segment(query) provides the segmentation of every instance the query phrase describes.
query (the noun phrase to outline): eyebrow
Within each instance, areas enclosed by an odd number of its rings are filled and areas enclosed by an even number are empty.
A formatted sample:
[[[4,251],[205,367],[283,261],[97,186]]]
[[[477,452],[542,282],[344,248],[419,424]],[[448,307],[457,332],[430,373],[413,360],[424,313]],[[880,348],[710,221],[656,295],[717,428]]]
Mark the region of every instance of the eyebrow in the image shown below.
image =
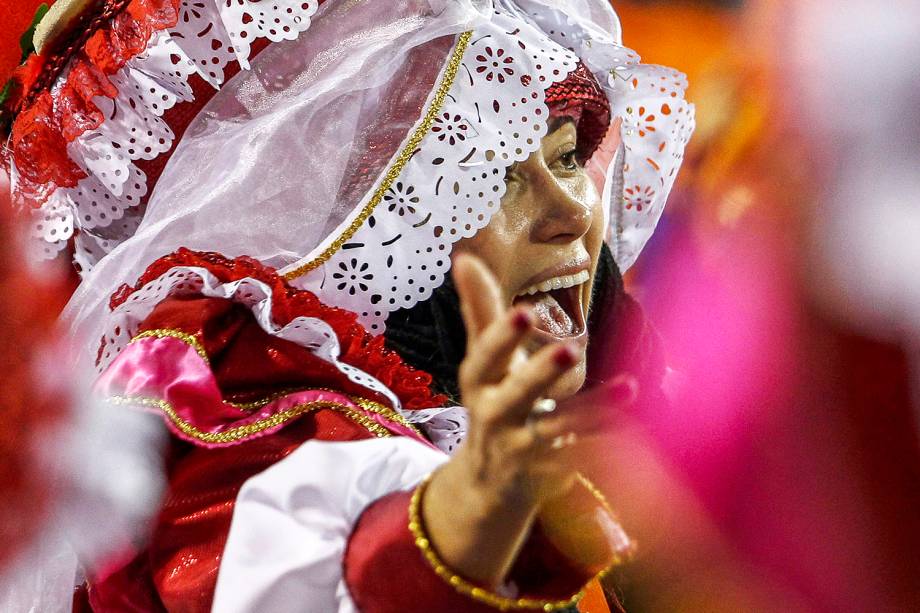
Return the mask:
[[[556,131],[562,127],[567,123],[572,123],[574,127],[576,127],[574,118],[568,116],[562,115],[558,115],[551,118],[547,125],[548,133],[552,133]]]

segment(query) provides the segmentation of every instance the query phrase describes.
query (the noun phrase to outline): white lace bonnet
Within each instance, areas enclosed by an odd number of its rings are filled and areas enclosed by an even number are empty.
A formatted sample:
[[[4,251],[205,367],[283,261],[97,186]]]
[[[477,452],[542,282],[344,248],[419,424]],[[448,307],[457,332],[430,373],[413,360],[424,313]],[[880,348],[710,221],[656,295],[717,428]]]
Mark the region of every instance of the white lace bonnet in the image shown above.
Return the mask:
[[[370,332],[381,333],[388,313],[427,299],[448,273],[451,244],[484,228],[504,193],[504,169],[535,151],[546,131],[545,87],[566,77],[580,59],[594,74],[609,98],[613,117],[623,118],[621,150],[600,149],[591,160],[609,210],[608,241],[622,270],[630,267],[661,216],[693,127],[693,106],[684,100],[685,77],[672,69],[640,64],[638,55],[622,45],[618,19],[606,0],[371,0],[147,0],[178,6],[176,24],[152,31],[143,49],[111,77],[112,95],[93,98],[105,121],[68,142],[66,154],[85,176],[74,186],[51,186],[33,206],[35,236],[52,256],[73,240],[83,280],[66,313],[91,338],[106,337],[102,367],[126,344],[145,315],[165,296],[209,285],[200,276],[171,272],[142,289],[114,313],[108,313],[108,296],[122,283],[133,283],[150,262],[181,247],[253,257],[280,270],[293,285],[314,291],[326,303],[355,311]],[[163,115],[195,97],[194,78],[220,89],[194,117],[180,138]],[[149,182],[142,166],[169,157],[157,180]],[[70,75],[66,66],[50,89],[52,101]],[[14,157],[11,166],[14,196],[23,199]],[[225,70],[236,62],[240,70],[225,80]]]

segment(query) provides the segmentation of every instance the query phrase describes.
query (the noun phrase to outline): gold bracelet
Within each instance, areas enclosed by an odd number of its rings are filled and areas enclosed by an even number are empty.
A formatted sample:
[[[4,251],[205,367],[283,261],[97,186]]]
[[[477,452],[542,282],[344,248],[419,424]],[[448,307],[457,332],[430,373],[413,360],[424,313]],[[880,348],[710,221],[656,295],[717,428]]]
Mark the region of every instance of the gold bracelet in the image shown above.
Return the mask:
[[[615,552],[609,566],[598,574],[598,579],[602,578],[616,567],[628,562],[633,559],[637,550],[636,542],[627,536],[629,541],[626,550],[621,553]],[[579,481],[598,502],[609,515],[616,521],[616,516],[603,493],[580,471],[577,475]]]
[[[409,509],[409,529],[419,550],[437,575],[460,593],[475,600],[503,611],[512,610],[533,610],[551,612],[567,608],[577,604],[585,594],[584,588],[568,600],[560,601],[549,601],[527,598],[510,598],[501,596],[473,584],[456,574],[446,567],[434,550],[423,527],[420,513],[421,499],[431,477],[429,476],[417,486],[411,498]]]

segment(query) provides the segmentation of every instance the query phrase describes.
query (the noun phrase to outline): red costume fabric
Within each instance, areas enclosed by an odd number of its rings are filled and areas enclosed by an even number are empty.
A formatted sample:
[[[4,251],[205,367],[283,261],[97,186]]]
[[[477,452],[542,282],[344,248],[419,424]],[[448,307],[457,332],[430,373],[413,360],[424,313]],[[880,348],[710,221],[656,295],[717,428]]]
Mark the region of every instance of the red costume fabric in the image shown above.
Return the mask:
[[[435,573],[416,545],[409,529],[408,509],[411,493],[399,492],[382,498],[365,510],[350,540],[344,562],[346,579],[357,607],[364,613],[403,613],[407,611],[436,611],[444,613],[484,613],[496,610],[492,606],[473,600],[462,594]],[[522,596],[550,601],[568,599],[585,585],[593,575],[573,565],[536,529],[531,535],[507,580],[519,588]],[[401,589],[411,585],[412,589]]]
[[[233,515],[235,499],[244,483],[310,441],[352,441],[370,438],[375,435],[347,414],[328,408],[303,414],[272,435],[248,438],[236,444],[215,448],[174,439],[168,461],[169,488],[147,549],[114,563],[111,569],[90,580],[89,599],[94,611],[164,611],[192,613],[210,611],[223,551]],[[139,331],[172,330],[193,336],[204,349],[224,397],[243,404],[289,388],[332,388],[367,397],[371,395],[299,345],[273,336],[262,329],[249,309],[225,299],[197,297],[173,297],[161,302],[147,318]],[[436,575],[415,544],[408,528],[408,492],[385,497],[367,509],[352,534],[344,562],[349,589],[363,611],[421,610],[454,611],[493,610],[461,594]],[[321,305],[310,292],[293,289],[270,269],[244,257],[235,260],[183,250],[152,265],[145,276],[154,278],[174,265],[202,265],[225,282],[250,276],[273,286],[273,317],[282,323],[300,316],[322,316],[338,333],[344,359],[380,379],[398,393],[405,406],[437,406],[444,399],[429,393],[430,376],[410,367],[355,323],[353,314]],[[572,597],[594,573],[571,564],[536,530],[511,578],[529,597],[562,600]],[[126,287],[113,297],[113,305],[126,300],[134,289]],[[408,582],[417,588],[410,595],[400,588]],[[405,598],[411,598],[413,605],[407,609]]]

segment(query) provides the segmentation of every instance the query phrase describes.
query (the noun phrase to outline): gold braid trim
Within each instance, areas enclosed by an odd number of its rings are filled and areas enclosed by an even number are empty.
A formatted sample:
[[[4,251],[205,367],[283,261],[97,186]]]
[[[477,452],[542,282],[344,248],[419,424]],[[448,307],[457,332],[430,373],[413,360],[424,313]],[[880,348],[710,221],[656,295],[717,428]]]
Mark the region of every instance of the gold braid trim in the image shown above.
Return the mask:
[[[465,32],[460,34],[433,99],[419,125],[386,173],[381,183],[362,210],[346,229],[320,254],[315,258],[281,275],[286,279],[290,280],[301,276],[319,267],[331,258],[355,233],[365,222],[383,198],[386,192],[396,180],[430,129],[442,107],[456,76],[473,32]]]
[[[583,597],[586,591],[582,590],[566,601],[549,601],[527,598],[509,598],[501,596],[473,584],[451,571],[441,560],[433,548],[424,530],[420,512],[421,500],[430,479],[429,475],[415,490],[411,498],[409,509],[409,529],[419,550],[437,575],[449,584],[459,593],[480,602],[503,611],[512,610],[529,610],[551,612],[575,606]]]
[[[286,388],[270,394],[270,395],[250,401],[239,403],[228,400],[224,400],[225,403],[244,412],[250,413],[265,406],[274,401],[294,393],[305,391],[312,389],[321,389],[310,387],[299,387],[295,388]]]
[[[609,566],[598,575],[599,580],[611,572],[614,568],[630,561],[634,558],[637,548],[635,541],[629,538],[629,545],[627,550],[621,554],[615,553]],[[616,515],[612,509],[604,494],[585,476],[580,472],[576,475],[579,481],[593,496],[612,518],[616,519]]]
[[[163,412],[181,432],[193,438],[209,444],[221,445],[241,442],[268,429],[282,424],[304,414],[323,409],[332,409],[340,412],[369,431],[377,437],[382,438],[393,436],[389,430],[369,417],[345,405],[330,401],[315,401],[296,405],[286,410],[249,424],[238,426],[222,432],[208,432],[202,431],[180,417],[169,402],[156,398],[114,396],[108,399],[111,403],[125,405],[138,405],[156,408]]]
[[[130,342],[133,343],[144,338],[174,338],[182,341],[191,346],[202,359],[209,364],[209,358],[203,346],[196,337],[176,329],[154,329],[142,332],[133,337]]]
[[[350,399],[363,409],[369,412],[379,414],[387,419],[411,430],[423,439],[428,440],[426,436],[412,424],[406,420],[403,416],[394,410],[380,403],[361,397],[354,397],[350,396]]]
[[[417,428],[396,411],[378,402],[361,397],[349,396],[351,400],[365,411],[381,415],[390,421],[398,424],[411,430],[423,438],[425,438]],[[326,388],[316,387],[303,387],[283,389],[268,396],[251,401],[240,403],[225,401],[225,403],[245,412],[251,412],[288,395],[303,391],[315,390],[341,394],[342,392]]]
[[[181,420],[172,408],[166,401],[149,398],[127,398],[115,397],[115,402],[126,403],[132,402],[161,409],[184,433],[210,443],[223,443],[234,442],[255,433],[279,424],[313,409],[304,410],[299,407],[315,406],[319,408],[334,408],[345,413],[352,419],[380,437],[380,430],[390,432],[371,418],[351,408],[332,401],[316,401],[296,405],[265,420],[244,426],[239,428],[253,428],[266,421],[265,425],[249,433],[225,440],[207,440],[217,434],[199,431],[190,424]],[[348,396],[350,400],[367,412],[378,414],[388,420],[411,430],[424,439],[424,435],[396,411],[380,403],[359,396]],[[205,362],[209,364],[209,357],[197,337],[175,329],[154,329],[137,334],[130,342],[133,343],[144,338],[174,338],[190,345]],[[261,408],[274,401],[299,391],[318,390],[334,393],[342,393],[328,388],[305,387],[284,389],[257,400],[240,403],[224,400],[225,403],[243,412],[251,412]],[[287,416],[275,423],[266,423],[280,416]],[[235,431],[235,429],[219,434],[226,435]]]

